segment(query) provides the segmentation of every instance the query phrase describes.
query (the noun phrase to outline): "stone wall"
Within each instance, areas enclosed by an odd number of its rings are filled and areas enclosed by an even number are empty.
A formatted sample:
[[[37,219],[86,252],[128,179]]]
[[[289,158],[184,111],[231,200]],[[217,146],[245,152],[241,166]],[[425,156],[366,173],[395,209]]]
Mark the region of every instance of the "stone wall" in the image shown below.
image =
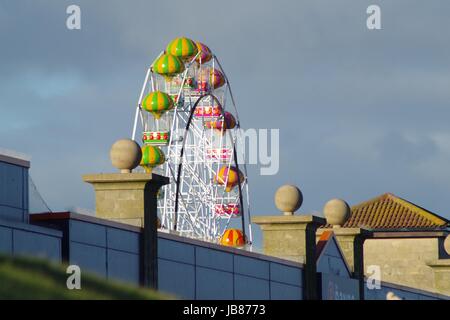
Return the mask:
[[[379,265],[381,270],[381,281],[393,283],[429,291],[436,292],[435,284],[434,273],[431,267],[427,265],[427,262],[439,259],[438,238],[402,238],[400,239],[369,239],[364,242],[364,263],[366,272],[369,265]]]

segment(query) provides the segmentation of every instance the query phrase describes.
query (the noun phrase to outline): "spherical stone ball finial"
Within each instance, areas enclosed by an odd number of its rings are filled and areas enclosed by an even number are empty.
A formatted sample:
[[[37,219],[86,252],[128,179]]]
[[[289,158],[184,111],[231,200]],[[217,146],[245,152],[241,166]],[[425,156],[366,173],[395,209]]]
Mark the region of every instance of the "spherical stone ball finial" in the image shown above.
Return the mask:
[[[140,147],[134,140],[128,139],[122,139],[115,142],[112,146],[110,152],[110,157],[112,164],[115,168],[119,169],[121,173],[129,173],[138,166],[142,157],[142,152]]]
[[[402,300],[401,298],[397,296],[394,292],[390,291],[386,294],[386,300]]]
[[[276,207],[286,215],[293,215],[295,211],[299,209],[303,201],[303,196],[299,188],[293,185],[283,185],[276,191],[274,199]]]
[[[337,228],[343,225],[347,220],[350,216],[351,210],[348,204],[344,200],[338,199],[331,199],[324,205],[323,212],[326,219],[327,223],[333,225],[333,228]]]
[[[448,255],[449,254],[450,256],[450,234],[448,235],[447,236],[444,241],[444,248]]]

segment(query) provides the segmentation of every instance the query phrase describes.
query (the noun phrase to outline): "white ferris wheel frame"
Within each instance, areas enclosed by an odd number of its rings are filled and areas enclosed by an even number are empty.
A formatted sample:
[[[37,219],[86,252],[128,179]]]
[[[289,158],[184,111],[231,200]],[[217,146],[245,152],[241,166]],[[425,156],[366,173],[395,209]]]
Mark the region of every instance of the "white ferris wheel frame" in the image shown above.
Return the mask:
[[[184,86],[189,70],[199,54],[187,62],[175,103],[167,150],[166,161],[164,165],[165,175],[171,179],[171,183],[164,187],[164,201],[158,201],[162,225],[170,231],[176,231],[182,235],[209,241],[218,241],[223,234],[233,218],[232,214],[220,218],[213,210],[219,198],[223,206],[225,200],[233,200],[223,191],[220,197],[218,193],[220,188],[215,184],[212,190],[211,176],[216,175],[222,162],[217,162],[214,169],[214,162],[205,160],[206,155],[203,148],[202,154],[195,154],[195,150],[210,145],[214,134],[213,129],[205,129],[204,123],[200,125],[191,119],[195,106],[208,96],[211,100],[215,99],[222,108],[222,119],[226,108],[226,98],[229,93],[236,121],[235,134],[230,130],[221,129],[221,135],[228,135],[232,148],[230,159],[227,165],[229,170],[233,163],[238,168],[243,168],[244,179],[238,183],[237,187],[239,192],[234,200],[240,203],[241,226],[250,250],[253,241],[251,219],[247,169],[245,162],[238,165],[237,149],[242,153],[242,159],[245,159],[244,141],[241,133],[239,116],[229,80],[216,56],[212,55],[212,68],[218,68],[225,78],[222,103],[214,94],[215,89],[209,90],[207,94],[200,96],[194,101],[190,94],[186,98]],[[139,118],[144,132],[148,127],[148,121],[146,124],[146,111],[142,109],[142,101],[147,88],[149,92],[157,90],[155,83],[157,77],[149,66],[141,91],[136,108],[131,140],[136,140],[136,134]],[[187,125],[182,141],[174,141],[174,133]],[[194,159],[190,159],[185,156],[180,158],[180,150],[194,153]],[[193,135],[194,139],[193,143],[186,143],[188,132]],[[184,100],[180,109],[178,104],[181,96]],[[210,198],[206,195],[211,191],[215,191]],[[218,150],[222,149],[223,137]],[[155,60],[156,61],[164,52],[163,50]],[[227,185],[228,176],[223,186]],[[198,169],[203,170],[203,176],[199,175],[202,173]],[[197,203],[189,203],[194,199]],[[203,194],[199,193],[198,189],[202,190]],[[172,207],[168,204],[173,202]],[[206,179],[208,175],[210,179]]]

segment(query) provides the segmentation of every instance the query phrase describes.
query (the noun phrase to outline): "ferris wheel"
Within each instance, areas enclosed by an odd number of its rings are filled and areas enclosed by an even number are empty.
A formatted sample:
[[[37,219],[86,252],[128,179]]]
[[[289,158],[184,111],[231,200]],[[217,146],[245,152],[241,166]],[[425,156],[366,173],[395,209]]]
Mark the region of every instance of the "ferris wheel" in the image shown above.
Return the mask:
[[[244,160],[244,141],[237,109],[228,79],[218,59],[205,44],[182,37],[173,40],[159,55],[148,69],[137,105],[132,135],[134,141],[140,124],[142,135],[142,155],[141,166],[145,171],[162,174],[170,178],[170,184],[161,188],[158,197],[158,209],[161,229],[178,233],[184,236],[215,242],[230,246],[244,246],[252,243],[247,169]]]

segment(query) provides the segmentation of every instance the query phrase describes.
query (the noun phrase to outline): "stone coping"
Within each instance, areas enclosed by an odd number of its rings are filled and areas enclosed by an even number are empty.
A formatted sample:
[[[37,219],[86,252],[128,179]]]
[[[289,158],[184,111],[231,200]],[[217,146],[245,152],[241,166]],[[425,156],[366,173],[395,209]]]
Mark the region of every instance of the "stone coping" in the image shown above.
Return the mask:
[[[324,218],[312,215],[302,215],[288,215],[266,216],[262,215],[258,216],[252,216],[252,223],[259,224],[283,224],[306,223],[312,223],[323,224],[327,221]]]
[[[21,158],[17,156],[13,156],[6,153],[2,153],[0,150],[0,162],[4,162],[6,163],[15,165],[27,168],[30,168],[30,161],[24,158]]]
[[[423,230],[419,229],[417,230],[403,231],[399,230],[383,231],[377,230],[373,230],[373,238],[418,238],[441,237],[445,237],[449,232],[445,230]]]
[[[450,259],[439,259],[435,260],[427,261],[427,265],[433,268],[441,268],[448,269],[449,273],[450,271]]]
[[[45,221],[51,221],[66,220],[70,219],[85,222],[106,226],[139,233],[143,230],[142,228],[122,223],[109,220],[103,219],[88,215],[70,212],[56,212],[52,213],[36,213],[29,215],[31,223],[37,223]]]
[[[82,176],[83,181],[90,183],[103,183],[126,182],[139,182],[154,181],[159,182],[163,184],[168,184],[170,180],[166,177],[160,175],[149,173],[102,173],[98,174],[87,174]]]
[[[423,230],[421,229],[408,231],[394,230],[384,231],[370,229],[360,228],[348,228],[344,227],[336,228],[328,228],[322,227],[317,230],[317,235],[321,235],[325,231],[333,231],[337,235],[361,235],[376,239],[391,238],[426,238],[445,237],[448,233],[448,231],[442,230],[428,230],[430,229]]]
[[[0,220],[0,226],[16,229],[17,229],[30,232],[44,234],[50,236],[61,238],[62,238],[62,233],[61,231],[52,229],[37,225],[29,224],[21,222],[2,220]]]
[[[332,231],[335,235],[342,236],[350,236],[357,235],[368,236],[372,235],[372,232],[368,230],[361,228],[348,228],[340,227],[338,228],[319,228],[316,233],[319,235],[323,234],[326,231]]]

